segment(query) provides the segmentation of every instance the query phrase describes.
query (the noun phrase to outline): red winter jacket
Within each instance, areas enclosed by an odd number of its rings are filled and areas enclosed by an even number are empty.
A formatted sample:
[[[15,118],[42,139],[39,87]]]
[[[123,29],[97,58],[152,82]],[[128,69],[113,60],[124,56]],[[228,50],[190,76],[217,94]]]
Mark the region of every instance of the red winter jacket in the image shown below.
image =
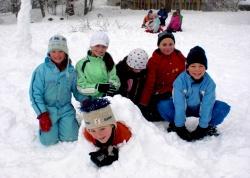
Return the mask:
[[[121,143],[125,140],[127,142],[130,138],[132,135],[131,131],[129,129],[126,125],[121,122],[117,121],[117,125],[115,130],[114,137],[112,144],[113,145],[117,145]],[[89,133],[86,129],[86,127],[83,132],[84,137],[90,142],[91,142],[95,145],[96,145],[96,141]]]
[[[152,56],[149,60],[147,66],[147,71],[146,80],[143,91],[141,96],[140,103],[141,104],[145,106],[149,106],[148,105],[152,96],[153,95],[158,94],[162,94],[168,92],[172,93],[172,86],[174,81],[180,73],[184,71],[185,69],[185,58],[182,53],[178,50],[175,49],[170,55],[165,55],[161,53],[159,49],[158,49],[154,51]]]

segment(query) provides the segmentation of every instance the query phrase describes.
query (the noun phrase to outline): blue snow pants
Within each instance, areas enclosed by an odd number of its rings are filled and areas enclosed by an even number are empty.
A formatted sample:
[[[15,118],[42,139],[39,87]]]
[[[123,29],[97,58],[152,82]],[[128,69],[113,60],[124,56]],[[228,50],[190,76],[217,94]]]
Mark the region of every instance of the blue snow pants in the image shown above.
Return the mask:
[[[230,111],[230,107],[227,103],[220,101],[216,100],[213,108],[212,115],[211,119],[209,123],[210,126],[214,126],[218,125],[222,123],[229,112]],[[168,100],[162,100],[158,102],[157,107],[158,111],[163,119],[169,122],[170,122],[174,123],[175,113],[175,109],[172,98]],[[186,116],[189,117],[193,116],[194,117],[199,117],[199,109],[195,109],[187,107],[186,112]]]
[[[39,135],[40,141],[43,145],[47,145],[46,146],[55,144],[59,141],[76,141],[78,137],[79,124],[78,123],[76,119],[76,114],[75,110],[72,105],[70,107],[68,106],[64,108],[56,109],[58,108],[52,107],[48,108],[48,109],[52,123],[52,127],[50,128],[49,132],[44,132],[40,130],[39,131]]]

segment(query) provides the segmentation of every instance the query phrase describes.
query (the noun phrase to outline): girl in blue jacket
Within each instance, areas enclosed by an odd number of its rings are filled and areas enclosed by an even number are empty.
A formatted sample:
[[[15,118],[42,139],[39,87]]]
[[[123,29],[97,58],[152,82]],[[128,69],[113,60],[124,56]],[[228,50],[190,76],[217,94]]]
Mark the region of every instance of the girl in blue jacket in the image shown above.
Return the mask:
[[[78,130],[79,126],[76,119],[76,115],[75,110],[71,102],[72,92],[77,101],[81,102],[87,97],[78,93],[76,86],[76,73],[74,69],[68,56],[68,50],[66,38],[60,35],[56,35],[50,38],[48,48],[48,54],[44,62],[37,67],[33,73],[29,92],[32,106],[36,113],[38,117],[40,129],[39,132],[39,137],[42,144],[47,145],[51,145],[56,143],[59,141],[73,141],[77,140],[78,136]]]
[[[159,104],[158,105],[161,116],[166,120],[170,122],[170,127],[169,125],[168,131],[174,131],[183,139],[189,141],[197,140],[209,135],[218,135],[216,128],[216,125],[221,124],[229,112],[230,110],[230,106],[222,101],[215,100],[215,91],[216,85],[213,80],[206,71],[207,67],[207,59],[204,51],[201,47],[197,46],[191,49],[187,57],[187,63],[186,70],[177,77],[173,85],[173,100],[166,100]],[[199,123],[196,129],[191,133],[186,129],[185,125],[186,117],[191,117],[189,116],[199,117]]]

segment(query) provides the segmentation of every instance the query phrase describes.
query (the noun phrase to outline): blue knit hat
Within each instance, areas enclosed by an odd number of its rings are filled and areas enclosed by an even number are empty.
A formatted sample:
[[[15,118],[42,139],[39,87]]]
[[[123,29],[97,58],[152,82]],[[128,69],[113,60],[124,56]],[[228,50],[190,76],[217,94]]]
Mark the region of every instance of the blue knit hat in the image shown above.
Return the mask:
[[[204,65],[207,70],[207,59],[204,49],[199,46],[194,46],[196,47],[193,47],[190,51],[187,56],[187,66],[186,66],[188,69],[188,66],[194,63],[198,63]]]
[[[49,53],[54,50],[57,50],[65,52],[67,55],[68,53],[67,41],[65,37],[60,35],[55,35],[51,37],[49,41],[48,48],[48,53]]]

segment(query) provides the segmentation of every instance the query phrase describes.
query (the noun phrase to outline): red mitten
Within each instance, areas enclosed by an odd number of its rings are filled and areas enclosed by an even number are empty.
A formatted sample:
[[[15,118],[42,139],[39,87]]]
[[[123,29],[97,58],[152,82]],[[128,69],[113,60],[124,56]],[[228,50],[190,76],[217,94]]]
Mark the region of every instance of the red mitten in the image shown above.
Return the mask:
[[[41,114],[38,116],[38,118],[41,131],[46,132],[48,132],[50,129],[52,125],[51,120],[49,116],[49,113],[47,112],[45,112]]]

